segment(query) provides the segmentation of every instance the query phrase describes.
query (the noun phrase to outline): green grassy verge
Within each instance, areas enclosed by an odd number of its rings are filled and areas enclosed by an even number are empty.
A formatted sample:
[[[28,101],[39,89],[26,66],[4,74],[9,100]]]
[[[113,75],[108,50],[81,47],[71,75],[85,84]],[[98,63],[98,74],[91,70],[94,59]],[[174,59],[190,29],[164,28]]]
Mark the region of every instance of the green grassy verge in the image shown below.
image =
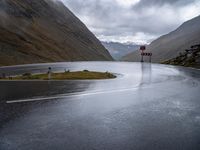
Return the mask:
[[[89,71],[85,70],[87,71],[68,72],[60,73],[53,73],[51,74],[51,78],[50,80],[83,80],[102,79],[110,79],[115,78],[117,77],[113,74],[108,72],[99,72]],[[37,74],[33,75],[29,73],[26,73],[20,76],[12,77],[1,78],[1,80],[48,80],[48,74]]]

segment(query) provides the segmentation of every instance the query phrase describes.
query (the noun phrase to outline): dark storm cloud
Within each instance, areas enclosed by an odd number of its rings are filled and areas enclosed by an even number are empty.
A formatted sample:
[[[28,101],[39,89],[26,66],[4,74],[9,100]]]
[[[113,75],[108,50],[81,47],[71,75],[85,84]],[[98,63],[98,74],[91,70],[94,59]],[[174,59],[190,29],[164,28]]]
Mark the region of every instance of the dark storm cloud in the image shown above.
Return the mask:
[[[101,40],[119,41],[121,40],[122,42],[131,41],[135,40],[135,42],[148,42],[157,37],[161,35],[169,32],[173,30],[186,20],[190,19],[200,13],[200,4],[199,0],[62,0],[70,10],[71,9]]]

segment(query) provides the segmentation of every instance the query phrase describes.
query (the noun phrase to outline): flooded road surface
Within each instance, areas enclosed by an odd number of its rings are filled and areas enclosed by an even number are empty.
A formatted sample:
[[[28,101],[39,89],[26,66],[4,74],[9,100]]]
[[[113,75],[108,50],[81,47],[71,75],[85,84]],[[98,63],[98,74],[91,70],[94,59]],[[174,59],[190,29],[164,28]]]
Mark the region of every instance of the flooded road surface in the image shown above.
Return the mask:
[[[7,75],[18,75],[24,73],[46,73],[51,66],[54,72],[67,70],[76,71],[76,70],[107,71],[117,74],[118,78],[109,80],[61,81],[0,81],[0,150],[102,150],[200,150],[200,71],[198,70],[155,64],[114,62],[75,62],[71,63],[38,64],[30,65],[0,68],[0,74],[4,73]]]

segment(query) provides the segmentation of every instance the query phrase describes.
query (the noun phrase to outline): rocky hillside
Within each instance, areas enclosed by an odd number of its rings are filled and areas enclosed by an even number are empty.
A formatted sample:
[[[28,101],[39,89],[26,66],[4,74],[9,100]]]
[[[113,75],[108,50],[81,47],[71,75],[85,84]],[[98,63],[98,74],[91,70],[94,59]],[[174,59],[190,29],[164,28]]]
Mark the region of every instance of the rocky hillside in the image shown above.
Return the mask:
[[[152,61],[155,62],[160,62],[176,57],[180,52],[184,52],[185,49],[190,48],[187,46],[191,45],[195,45],[200,43],[200,16],[197,17],[184,23],[178,28],[174,31],[166,35],[162,36],[156,40],[152,42],[149,46],[147,46],[148,51],[151,51],[153,54]],[[123,58],[123,60],[130,61],[139,61],[140,59],[140,55],[138,51],[137,52],[129,54]]]
[[[178,53],[180,54],[178,56],[174,58],[163,62],[163,64],[178,65],[187,67],[191,67],[200,68],[200,43],[199,45],[195,45],[191,46],[191,48],[190,49],[186,49],[185,52]]]
[[[50,62],[65,61],[72,61],[87,60],[91,61],[100,60],[112,60],[111,56],[101,43],[87,28],[73,13],[60,2],[53,0],[1,0],[0,3],[0,65],[10,65],[30,63]]]

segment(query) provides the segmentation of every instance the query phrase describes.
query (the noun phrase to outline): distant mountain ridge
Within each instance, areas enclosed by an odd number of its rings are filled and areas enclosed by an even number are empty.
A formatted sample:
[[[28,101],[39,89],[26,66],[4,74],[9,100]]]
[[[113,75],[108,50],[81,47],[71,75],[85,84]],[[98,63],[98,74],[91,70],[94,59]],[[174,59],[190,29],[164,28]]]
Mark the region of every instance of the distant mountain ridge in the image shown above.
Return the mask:
[[[198,16],[184,23],[178,28],[174,31],[173,31],[168,34],[162,36],[154,41],[149,45],[147,47],[148,51],[151,51],[153,54],[152,61],[157,63],[160,62],[165,61],[169,59],[171,59],[177,56],[179,53],[184,51],[185,49],[190,48],[191,45],[195,45],[200,43],[200,16]],[[123,56],[123,60],[128,61],[140,61],[140,56],[139,51],[128,54],[124,58]]]
[[[102,42],[102,43],[110,53],[115,60],[119,60],[124,56],[132,52],[136,51],[139,47],[139,45],[132,43],[127,43],[111,42]]]
[[[105,60],[113,60],[109,53],[101,43],[87,28],[68,8],[66,8],[64,4],[58,1],[50,0],[1,0],[0,5],[0,65],[11,65],[31,63],[51,62],[64,61],[80,61],[84,60],[88,61]]]

